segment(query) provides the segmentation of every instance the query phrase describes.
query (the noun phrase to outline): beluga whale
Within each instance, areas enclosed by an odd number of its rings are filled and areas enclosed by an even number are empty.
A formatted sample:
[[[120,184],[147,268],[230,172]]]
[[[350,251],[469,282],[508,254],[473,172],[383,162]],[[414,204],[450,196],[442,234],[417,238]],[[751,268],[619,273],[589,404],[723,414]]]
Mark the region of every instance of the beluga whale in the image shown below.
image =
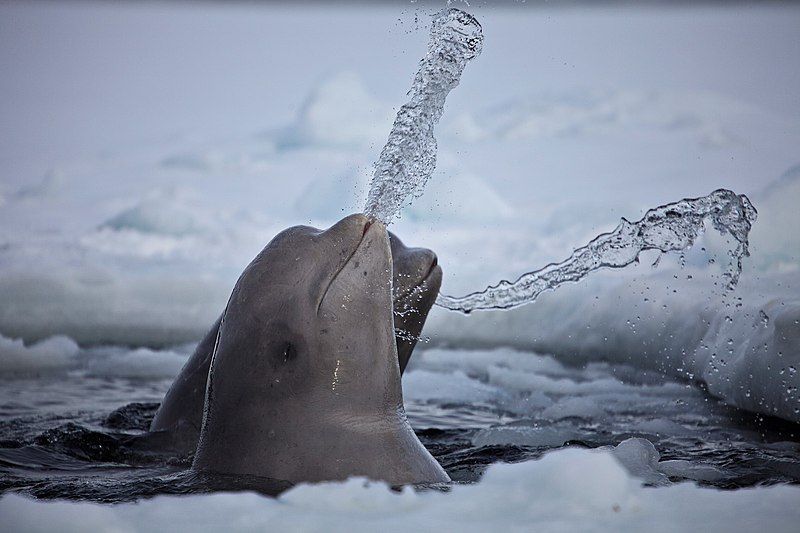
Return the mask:
[[[325,231],[301,225],[281,232],[255,258],[239,277],[220,321],[208,377],[202,427],[193,463],[194,470],[257,476],[292,482],[314,482],[362,476],[396,485],[450,481],[447,474],[418,439],[405,416],[400,378],[401,374],[394,329],[392,291],[392,258],[388,233],[383,223],[357,213],[347,217]],[[441,272],[434,263],[423,273],[434,285]]]
[[[435,253],[429,249],[416,247],[407,247],[399,237],[389,231],[389,237],[393,267],[393,279],[392,286],[395,332],[398,352],[398,359],[401,375],[405,370],[420,336],[427,317],[438,296],[441,287],[443,274]]]
[[[392,255],[392,286],[395,332],[399,367],[402,375],[407,365],[420,336],[428,314],[436,299],[442,283],[442,272],[435,253],[427,248],[407,247],[394,233],[388,232]],[[221,315],[202,339],[173,382],[160,405],[150,426],[150,432],[170,432],[169,447],[179,454],[190,454],[195,451],[201,428],[208,374],[221,320]]]

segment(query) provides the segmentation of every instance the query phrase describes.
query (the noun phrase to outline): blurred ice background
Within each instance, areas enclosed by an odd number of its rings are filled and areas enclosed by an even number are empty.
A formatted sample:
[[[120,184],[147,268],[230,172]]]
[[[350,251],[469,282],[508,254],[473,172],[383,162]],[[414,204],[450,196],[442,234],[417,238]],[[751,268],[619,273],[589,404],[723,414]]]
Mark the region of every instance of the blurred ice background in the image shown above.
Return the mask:
[[[410,368],[406,396],[423,402],[427,389],[453,396],[521,394],[524,401],[542,400],[522,358],[501,361],[494,372],[477,369],[469,350],[502,346],[553,355],[563,365],[605,362],[661,372],[680,382],[696,382],[732,406],[799,421],[800,309],[800,6],[789,3],[645,4],[473,3],[468,9],[483,25],[486,46],[449,97],[437,134],[440,161],[426,193],[391,228],[408,244],[433,248],[445,272],[443,293],[461,295],[561,259],[599,233],[613,229],[621,216],[636,220],[649,208],[723,187],[749,196],[759,212],[740,286],[732,295],[723,291],[721,243],[711,234],[684,257],[645,258],[637,267],[600,274],[513,311],[474,313],[469,318],[436,308],[430,315],[422,356],[448,347],[448,366]],[[80,371],[92,376],[169,379],[218,315],[240,271],[276,232],[295,223],[325,226],[362,207],[373,165],[424,51],[430,16],[445,3],[325,4],[217,3],[10,2],[0,4],[0,347],[0,375],[7,379]],[[592,416],[599,396],[581,404],[581,388],[565,389],[579,399],[552,409]],[[603,394],[620,392],[602,379]],[[552,408],[552,394],[537,410]]]

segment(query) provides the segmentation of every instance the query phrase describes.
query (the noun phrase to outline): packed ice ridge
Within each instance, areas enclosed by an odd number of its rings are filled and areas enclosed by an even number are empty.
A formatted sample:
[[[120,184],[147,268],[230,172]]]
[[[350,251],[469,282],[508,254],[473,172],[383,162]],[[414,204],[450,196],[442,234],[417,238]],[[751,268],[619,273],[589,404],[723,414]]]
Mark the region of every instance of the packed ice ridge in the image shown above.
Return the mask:
[[[475,18],[461,10],[450,8],[439,13],[433,20],[427,54],[422,60],[409,93],[410,99],[398,112],[387,141],[375,166],[375,170],[365,208],[365,214],[389,224],[404,205],[422,194],[426,183],[435,169],[437,144],[432,130],[442,115],[446,98],[450,91],[457,86],[467,62],[480,54],[483,43],[482,28]]]
[[[34,500],[17,494],[7,494],[0,502],[0,509],[10,530],[53,529],[72,531],[111,529],[130,531],[160,530],[166,516],[181,516],[181,527],[200,531],[222,527],[221,516],[239,528],[253,530],[266,528],[347,531],[374,530],[377,523],[383,531],[436,530],[484,531],[500,527],[508,530],[585,531],[667,531],[700,529],[714,531],[759,528],[772,531],[791,531],[798,519],[796,503],[800,489],[792,485],[763,486],[741,491],[712,491],[688,482],[668,485],[657,483],[655,488],[643,486],[642,479],[629,473],[633,468],[648,481],[662,472],[654,469],[666,461],[653,463],[654,456],[643,439],[634,439],[625,446],[598,450],[568,448],[549,452],[540,459],[513,464],[492,464],[479,484],[455,484],[449,492],[418,491],[409,486],[394,492],[384,483],[354,477],[346,481],[298,485],[274,500],[255,493],[222,493],[181,496],[161,496],[143,501],[109,506],[96,503]]]
[[[733,237],[735,244],[729,252],[729,263],[724,274],[728,287],[733,288],[738,281],[742,266],[742,258],[748,255],[748,235],[758,213],[747,197],[725,189],[719,189],[704,197],[686,199],[651,209],[638,221],[632,223],[624,218],[613,232],[601,234],[585,246],[575,250],[568,259],[522,275],[514,282],[505,280],[482,291],[459,297],[440,295],[435,303],[448,309],[468,313],[476,309],[506,309],[532,302],[543,292],[554,289],[567,282],[577,282],[592,272],[602,268],[622,268],[636,262],[643,251],[657,250],[663,253],[685,250],[690,247],[704,230],[706,220],[710,220],[713,227],[722,234]]]

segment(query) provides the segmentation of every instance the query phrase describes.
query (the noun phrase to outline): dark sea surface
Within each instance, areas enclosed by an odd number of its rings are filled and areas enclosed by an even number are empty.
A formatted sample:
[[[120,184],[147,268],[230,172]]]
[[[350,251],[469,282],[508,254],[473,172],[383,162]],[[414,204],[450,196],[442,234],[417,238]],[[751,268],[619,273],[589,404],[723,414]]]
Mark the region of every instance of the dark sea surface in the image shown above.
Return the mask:
[[[562,446],[590,447],[614,446],[634,436],[650,440],[664,461],[682,460],[684,467],[668,471],[669,481],[692,479],[703,485],[726,489],[783,483],[800,484],[800,428],[794,424],[729,408],[693,385],[669,382],[664,377],[621,367],[561,368],[560,372],[571,373],[570,383],[593,387],[593,392],[576,394],[510,392],[465,368],[453,372],[441,371],[441,359],[425,353],[404,379],[407,414],[421,441],[443,465],[455,483],[475,483],[491,463],[527,461]],[[170,381],[90,377],[76,371],[64,374],[3,380],[0,392],[0,493],[17,492],[40,498],[117,502],[130,501],[162,494],[184,494],[231,490],[253,490],[274,496],[290,486],[283,482],[238,476],[213,476],[191,472],[191,457],[170,452],[173,436],[145,432]],[[611,374],[625,387],[642,391],[636,396],[625,390],[613,392],[597,384],[607,383]],[[464,401],[471,394],[464,382],[479,389],[473,401]],[[572,406],[554,415],[553,405]],[[487,390],[500,391],[500,395],[485,394]],[[429,394],[432,382],[437,393]],[[459,352],[446,352],[450,358]]]

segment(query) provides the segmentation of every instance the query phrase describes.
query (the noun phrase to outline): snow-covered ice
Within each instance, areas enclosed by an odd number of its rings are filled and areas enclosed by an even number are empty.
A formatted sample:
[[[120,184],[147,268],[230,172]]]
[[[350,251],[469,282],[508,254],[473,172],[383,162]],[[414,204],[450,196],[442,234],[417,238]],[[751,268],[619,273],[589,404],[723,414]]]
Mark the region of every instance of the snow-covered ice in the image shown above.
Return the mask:
[[[644,531],[663,532],[697,530],[716,532],[765,528],[771,531],[794,531],[799,515],[796,504],[800,488],[792,486],[763,487],[736,491],[711,491],[686,483],[658,488],[646,488],[618,462],[619,452],[566,449],[546,454],[542,459],[514,465],[497,464],[490,467],[479,485],[457,485],[447,492],[416,492],[411,487],[394,494],[385,484],[354,478],[345,482],[298,486],[273,501],[252,493],[201,495],[185,497],[162,496],[133,504],[106,506],[88,503],[38,502],[14,494],[0,498],[0,509],[10,530],[82,532],[89,529],[123,531],[212,531],[224,528],[240,531],[261,531],[265,528],[296,531],[359,531],[379,528],[383,531],[481,531],[498,527],[508,531]],[[624,464],[633,465],[638,459],[630,456],[633,450],[625,454]]]

